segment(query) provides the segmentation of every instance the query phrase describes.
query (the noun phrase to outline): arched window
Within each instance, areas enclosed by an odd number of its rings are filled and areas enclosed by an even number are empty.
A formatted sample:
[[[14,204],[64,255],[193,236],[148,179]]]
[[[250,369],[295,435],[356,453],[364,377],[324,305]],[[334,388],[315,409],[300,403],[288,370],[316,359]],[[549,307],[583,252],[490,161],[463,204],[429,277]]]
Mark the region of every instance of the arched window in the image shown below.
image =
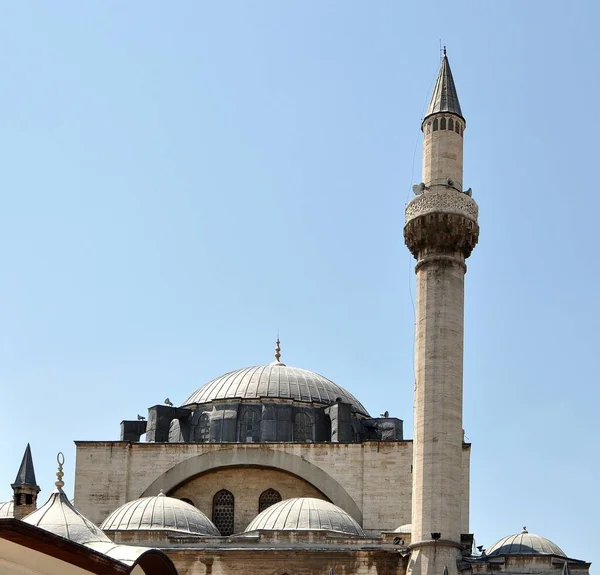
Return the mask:
[[[428,135],[431,131],[431,122],[428,122],[426,128],[426,132]]]
[[[259,414],[255,411],[247,408],[243,413],[240,422],[239,441],[252,443],[260,440],[260,423]]]
[[[210,436],[210,417],[208,413],[204,412],[201,415],[195,429],[194,436],[196,442],[201,443],[205,443],[209,442]]]
[[[190,505],[194,506],[194,504],[190,499],[186,498],[181,498],[181,502],[182,501]]]
[[[456,121],[455,126],[455,130],[457,134],[460,134],[460,128],[459,123],[460,122]]]
[[[271,488],[266,490],[260,495],[259,500],[259,513],[263,511],[272,505],[283,500],[279,492]]]
[[[228,536],[234,533],[234,496],[229,490],[221,490],[214,495],[213,500],[213,507],[212,520],[222,536]]]
[[[438,129],[438,120],[437,118],[433,120],[433,131],[437,131]]]
[[[293,436],[293,440],[296,442],[307,442],[312,440],[312,421],[310,417],[306,412],[300,412],[295,415],[294,421]]]
[[[448,118],[448,130],[453,131],[454,129],[454,121],[451,117],[449,120]]]
[[[440,130],[446,130],[446,119],[444,116],[440,121]]]

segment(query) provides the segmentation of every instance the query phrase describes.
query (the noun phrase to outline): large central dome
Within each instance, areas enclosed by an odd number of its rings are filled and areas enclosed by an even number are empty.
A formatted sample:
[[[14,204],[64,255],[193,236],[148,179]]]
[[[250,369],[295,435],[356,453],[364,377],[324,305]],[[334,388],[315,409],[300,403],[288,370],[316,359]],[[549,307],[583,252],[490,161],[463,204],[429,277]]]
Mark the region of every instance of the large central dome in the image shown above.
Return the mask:
[[[274,362],[268,365],[250,367],[230,372],[209,382],[197,390],[185,401],[183,405],[202,404],[221,399],[244,399],[277,398],[291,399],[302,402],[323,404],[327,405],[339,401],[350,404],[354,412],[368,416],[368,413],[363,406],[352,394],[328,379],[314,372],[294,367],[287,366],[280,362]]]

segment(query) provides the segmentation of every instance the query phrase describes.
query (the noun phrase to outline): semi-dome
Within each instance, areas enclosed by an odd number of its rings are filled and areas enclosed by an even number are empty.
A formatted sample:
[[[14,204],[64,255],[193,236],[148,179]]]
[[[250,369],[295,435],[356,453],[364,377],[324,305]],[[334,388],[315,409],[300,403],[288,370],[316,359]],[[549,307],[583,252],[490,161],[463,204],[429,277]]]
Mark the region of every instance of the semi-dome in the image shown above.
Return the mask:
[[[554,555],[562,557],[566,557],[566,555],[556,544],[549,540],[536,534],[530,533],[524,528],[520,533],[508,536],[493,544],[486,552],[486,556],[517,555]]]
[[[13,500],[8,502],[0,502],[0,518],[10,518],[14,517],[14,504]]]
[[[281,531],[279,530],[293,531],[324,530],[338,532],[353,536],[365,537],[365,533],[359,524],[346,512],[332,503],[320,499],[303,497],[284,500],[269,507],[258,515],[248,526],[244,532],[263,530]]]
[[[331,404],[337,401],[351,404],[353,411],[368,416],[366,409],[355,397],[343,388],[321,375],[304,369],[289,366],[277,361],[267,365],[250,367],[229,372],[207,383],[190,395],[183,405],[202,404],[221,399],[244,399],[277,398],[291,399],[301,402],[326,404]]]
[[[119,530],[141,530],[174,531],[196,535],[205,535],[220,536],[219,532],[210,519],[195,507],[179,499],[165,496],[162,492],[156,496],[144,497],[125,504],[111,513],[101,525],[101,529],[108,531]]]

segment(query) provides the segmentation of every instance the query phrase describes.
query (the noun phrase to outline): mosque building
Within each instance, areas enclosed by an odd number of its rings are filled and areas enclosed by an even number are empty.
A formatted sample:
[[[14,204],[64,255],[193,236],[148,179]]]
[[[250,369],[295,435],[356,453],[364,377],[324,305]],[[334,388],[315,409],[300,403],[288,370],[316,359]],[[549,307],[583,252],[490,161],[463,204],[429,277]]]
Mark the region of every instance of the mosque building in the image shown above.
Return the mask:
[[[13,502],[0,504],[0,515],[10,516],[124,562],[149,552],[170,560],[180,575],[448,575],[490,573],[548,575],[589,574],[590,563],[572,558],[553,542],[523,529],[488,546],[475,548],[469,522],[470,444],[465,442],[462,423],[463,401],[464,280],[467,260],[479,240],[478,205],[463,184],[463,142],[466,125],[445,49],[435,87],[422,126],[424,141],[422,183],[413,187],[416,197],[406,205],[404,241],[416,260],[417,291],[415,344],[414,423],[412,439],[405,438],[402,420],[387,413],[374,418],[350,392],[322,375],[284,363],[278,339],[273,362],[228,372],[192,391],[180,406],[167,401],[149,408],[147,418],[121,422],[120,441],[78,441],[73,504],[59,488],[41,507],[29,445],[15,481]]]

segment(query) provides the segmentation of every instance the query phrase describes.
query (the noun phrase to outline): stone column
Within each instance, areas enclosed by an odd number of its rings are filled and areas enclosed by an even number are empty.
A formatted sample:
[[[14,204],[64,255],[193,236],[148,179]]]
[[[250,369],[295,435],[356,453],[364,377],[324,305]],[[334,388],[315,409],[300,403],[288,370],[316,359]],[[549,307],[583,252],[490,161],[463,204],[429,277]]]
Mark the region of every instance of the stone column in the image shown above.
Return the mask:
[[[446,567],[450,575],[457,573],[456,561],[460,558],[463,429],[462,421],[463,334],[465,261],[477,242],[479,229],[477,221],[478,207],[474,200],[451,185],[428,184],[426,189],[407,205],[404,235],[407,246],[416,259],[417,289],[415,350],[415,378],[411,554],[409,573],[423,575],[441,575]],[[459,175],[456,168],[453,175]]]

